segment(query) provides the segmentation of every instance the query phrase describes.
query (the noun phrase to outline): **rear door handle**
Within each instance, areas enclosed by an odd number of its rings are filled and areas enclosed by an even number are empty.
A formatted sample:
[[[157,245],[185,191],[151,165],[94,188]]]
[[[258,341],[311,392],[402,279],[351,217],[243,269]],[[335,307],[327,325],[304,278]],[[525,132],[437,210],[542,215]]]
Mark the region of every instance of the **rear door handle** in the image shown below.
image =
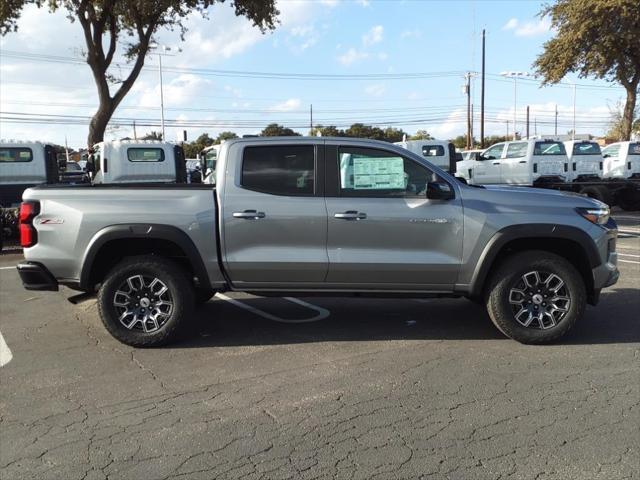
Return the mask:
[[[493,162],[493,165],[500,165],[500,162]]]
[[[246,210],[242,212],[234,212],[232,217],[237,218],[255,220],[265,218],[265,215],[266,216],[264,212],[259,212],[255,210]]]
[[[340,213],[336,213],[335,212],[334,217],[338,219],[351,220],[363,220],[367,218],[367,214],[363,212],[351,211],[347,211],[345,212]]]
[[[528,163],[525,161],[527,160],[522,160],[518,162],[521,164]]]

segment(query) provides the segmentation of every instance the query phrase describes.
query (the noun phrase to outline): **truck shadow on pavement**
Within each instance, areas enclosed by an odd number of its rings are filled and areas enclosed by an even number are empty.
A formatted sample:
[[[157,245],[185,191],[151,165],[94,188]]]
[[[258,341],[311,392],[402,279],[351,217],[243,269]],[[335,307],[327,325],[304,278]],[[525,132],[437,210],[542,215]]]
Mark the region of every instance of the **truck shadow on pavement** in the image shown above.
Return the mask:
[[[283,299],[273,298],[248,297],[237,299],[245,305],[281,319],[274,321],[220,299],[216,298],[197,309],[190,330],[181,341],[173,346],[177,348],[197,348],[221,346],[255,346],[348,341],[420,340],[507,340],[494,326],[482,306],[463,299],[430,300],[400,299],[326,298],[301,298],[306,302],[330,311],[329,317],[310,323],[296,323],[317,313]],[[585,316],[566,337],[559,341],[558,345],[580,345],[640,342],[640,331],[636,317],[640,307],[640,296],[637,289],[617,289],[603,294],[598,308],[588,307]]]

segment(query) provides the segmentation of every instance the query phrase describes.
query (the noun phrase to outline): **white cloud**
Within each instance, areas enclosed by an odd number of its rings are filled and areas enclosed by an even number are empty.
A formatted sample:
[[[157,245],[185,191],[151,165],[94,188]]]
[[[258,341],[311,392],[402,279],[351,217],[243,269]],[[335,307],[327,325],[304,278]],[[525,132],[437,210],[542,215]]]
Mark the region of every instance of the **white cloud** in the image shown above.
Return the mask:
[[[414,30],[406,29],[408,30],[403,30],[399,36],[403,39],[418,39],[422,37],[422,31],[417,29],[412,29]]]
[[[503,26],[503,30],[513,31],[516,36],[525,37],[529,37],[543,35],[549,33],[551,30],[551,22],[547,16],[538,20],[533,20],[524,22],[520,22],[517,18],[512,18]]]
[[[276,112],[289,112],[297,109],[300,107],[301,103],[300,99],[296,98],[292,98],[285,101],[272,106],[269,110]]]
[[[384,94],[386,90],[386,86],[383,84],[373,84],[366,87],[365,88],[365,93],[371,96],[378,97]]]
[[[327,6],[330,8],[333,8],[337,6],[339,2],[339,0],[320,0],[320,4]],[[280,4],[277,5],[280,6]]]
[[[426,128],[435,138],[442,139],[448,139],[454,137],[456,133],[460,128],[460,125],[466,121],[466,111],[463,107],[459,109],[456,109],[451,112],[443,123],[434,127]]]
[[[363,7],[367,7],[370,6],[370,0],[357,0],[356,3],[357,3]]]
[[[365,59],[369,57],[369,55],[367,52],[361,51],[351,47],[343,54],[337,57],[339,62],[347,67],[357,61]]]
[[[366,46],[370,46],[378,43],[382,41],[384,29],[382,25],[377,25],[372,27],[369,31],[362,36],[362,43]]]
[[[196,102],[199,95],[200,94],[211,89],[212,82],[209,80],[196,75],[188,74],[182,74],[163,85],[163,94],[165,107],[191,106]],[[159,107],[160,89],[159,83],[149,88],[145,83],[141,83],[137,86],[140,91],[140,95],[138,103],[140,107]]]

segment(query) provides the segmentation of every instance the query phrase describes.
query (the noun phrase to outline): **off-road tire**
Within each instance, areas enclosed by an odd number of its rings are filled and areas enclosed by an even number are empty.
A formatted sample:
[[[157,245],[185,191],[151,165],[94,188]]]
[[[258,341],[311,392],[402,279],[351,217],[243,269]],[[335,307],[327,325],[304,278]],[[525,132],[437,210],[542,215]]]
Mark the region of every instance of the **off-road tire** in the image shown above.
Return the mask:
[[[546,251],[531,250],[516,253],[504,260],[491,275],[485,294],[486,307],[491,320],[500,331],[508,337],[525,344],[541,344],[554,342],[566,334],[584,313],[587,300],[586,288],[582,277],[575,267],[564,258]],[[563,280],[571,300],[568,310],[555,326],[544,329],[523,326],[516,319],[512,306],[509,301],[511,291],[524,274],[532,271],[546,272],[557,275]]]
[[[98,292],[97,300],[100,317],[104,325],[111,335],[122,343],[135,347],[155,347],[169,344],[177,339],[184,324],[190,319],[194,306],[194,292],[193,285],[188,274],[182,266],[168,259],[151,255],[126,258],[116,265],[106,276]],[[170,293],[173,305],[171,313],[157,331],[149,332],[138,331],[129,329],[119,321],[114,301],[114,297],[119,288],[130,276],[140,275],[156,278],[162,281]]]
[[[602,186],[587,186],[582,189],[579,193],[586,195],[591,198],[593,198],[607,204],[607,205],[612,207],[614,204],[614,199],[611,193],[606,187]]]

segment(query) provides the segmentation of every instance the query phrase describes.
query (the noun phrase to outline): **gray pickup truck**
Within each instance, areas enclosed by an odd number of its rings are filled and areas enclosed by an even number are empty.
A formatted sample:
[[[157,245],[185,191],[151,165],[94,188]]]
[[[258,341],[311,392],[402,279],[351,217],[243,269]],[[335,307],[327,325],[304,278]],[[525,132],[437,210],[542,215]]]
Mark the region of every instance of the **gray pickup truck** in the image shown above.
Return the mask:
[[[467,186],[418,155],[397,146],[370,140],[298,137],[241,139],[223,143],[218,157],[216,186],[167,184],[46,185],[26,190],[20,212],[20,230],[25,259],[17,268],[27,290],[58,290],[60,284],[96,297],[104,326],[118,340],[132,346],[155,346],[174,341],[197,303],[208,301],[216,292],[240,291],[273,296],[296,295],[415,297],[465,297],[485,304],[492,321],[505,335],[524,343],[547,343],[564,335],[583,314],[587,304],[596,305],[601,289],[617,282],[616,226],[606,205],[590,198],[548,190]]]

